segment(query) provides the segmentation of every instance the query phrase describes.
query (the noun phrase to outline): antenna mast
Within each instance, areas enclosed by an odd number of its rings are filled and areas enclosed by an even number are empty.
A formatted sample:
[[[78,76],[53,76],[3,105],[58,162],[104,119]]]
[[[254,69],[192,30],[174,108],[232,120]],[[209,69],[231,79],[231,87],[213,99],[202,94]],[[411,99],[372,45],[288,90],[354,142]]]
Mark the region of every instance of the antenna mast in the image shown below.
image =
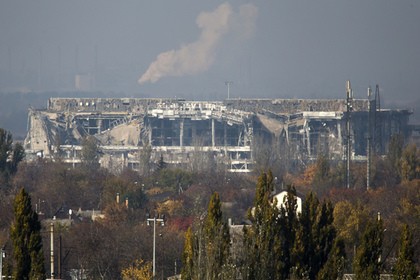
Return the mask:
[[[233,83],[233,81],[225,81],[225,85],[227,86],[227,91],[228,95],[227,98],[229,101],[230,97],[230,87]]]
[[[346,104],[347,108],[346,125],[347,140],[346,147],[346,180],[346,184],[347,188],[350,188],[350,172],[351,150],[351,113],[353,109],[353,91],[352,91],[350,82],[349,79],[346,83],[346,92],[347,100]]]

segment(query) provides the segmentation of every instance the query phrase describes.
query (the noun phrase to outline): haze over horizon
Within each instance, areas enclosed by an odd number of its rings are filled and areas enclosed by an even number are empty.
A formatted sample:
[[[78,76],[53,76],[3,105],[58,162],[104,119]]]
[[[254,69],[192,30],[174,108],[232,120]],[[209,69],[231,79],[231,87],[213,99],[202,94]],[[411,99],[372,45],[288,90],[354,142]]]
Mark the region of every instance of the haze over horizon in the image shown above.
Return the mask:
[[[366,87],[380,85],[382,101],[400,106],[415,107],[420,101],[420,2],[413,0],[400,1],[384,0],[360,0],[340,2],[330,0],[310,1],[273,1],[253,0],[247,1],[156,1],[130,0],[122,2],[108,0],[72,1],[36,0],[0,1],[0,91],[24,91],[73,90],[75,74],[87,73],[96,78],[92,90],[111,91],[137,97],[177,97],[191,99],[224,99],[228,96],[225,81],[232,81],[230,92],[231,98],[345,98],[345,80],[350,80],[356,98],[366,98]]]

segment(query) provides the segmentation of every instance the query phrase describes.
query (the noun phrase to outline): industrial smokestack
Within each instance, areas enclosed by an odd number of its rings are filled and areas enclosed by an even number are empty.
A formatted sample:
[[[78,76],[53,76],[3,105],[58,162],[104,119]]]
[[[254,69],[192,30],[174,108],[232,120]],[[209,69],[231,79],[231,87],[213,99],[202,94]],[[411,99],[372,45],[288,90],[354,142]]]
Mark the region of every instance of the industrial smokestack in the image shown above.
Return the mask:
[[[217,49],[221,43],[222,38],[227,35],[230,31],[236,33],[243,39],[250,36],[254,29],[257,13],[257,9],[253,4],[242,5],[237,13],[233,12],[230,4],[224,3],[212,12],[203,12],[198,15],[196,22],[201,31],[200,36],[197,41],[182,46],[177,50],[172,50],[165,52],[159,54],[154,62],[152,62],[144,74],[139,78],[138,83],[143,84],[147,82],[156,82],[160,79],[167,76],[180,76],[197,74],[206,71],[214,62]]]

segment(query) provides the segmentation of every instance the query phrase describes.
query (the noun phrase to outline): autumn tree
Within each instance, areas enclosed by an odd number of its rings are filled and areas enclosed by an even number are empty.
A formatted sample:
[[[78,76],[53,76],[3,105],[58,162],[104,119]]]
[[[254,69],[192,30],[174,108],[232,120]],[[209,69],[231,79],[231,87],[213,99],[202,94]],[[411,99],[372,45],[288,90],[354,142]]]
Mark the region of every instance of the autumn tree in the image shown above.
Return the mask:
[[[28,193],[22,188],[16,196],[14,203],[14,210],[15,218],[11,227],[11,238],[13,242],[13,249],[15,264],[13,273],[14,279],[31,279],[36,280],[45,279],[44,256],[43,254],[42,239],[40,232],[41,228],[37,213],[32,210],[31,199]]]
[[[360,245],[361,236],[365,229],[369,219],[370,211],[366,206],[359,202],[353,204],[347,200],[343,200],[335,204],[333,215],[334,215],[334,220],[333,224],[337,230],[337,237],[344,241],[347,249],[346,254],[350,260],[355,259],[354,258],[354,252],[356,247]],[[349,266],[351,266],[351,261],[350,261]]]
[[[195,279],[193,278],[194,274],[195,256],[194,258],[196,248],[194,246],[194,238],[193,233],[191,227],[189,227],[185,235],[185,240],[183,254],[182,259],[183,265],[181,273],[182,277],[182,279],[189,280]]]
[[[143,208],[146,204],[148,199],[145,193],[144,194],[143,186],[136,181],[134,181],[130,178],[125,176],[117,176],[111,175],[108,179],[103,182],[103,186],[101,199],[101,203],[103,208],[110,204],[114,204],[116,202],[116,198],[117,194],[119,194],[121,202],[124,202],[125,199],[128,199],[129,207],[135,209]]]
[[[89,137],[85,137],[82,141],[81,160],[84,165],[90,169],[95,169],[99,167],[99,146],[98,146],[96,138],[92,136],[87,136]]]
[[[141,259],[140,260],[136,260],[133,264],[127,267],[122,270],[121,275],[123,280],[150,280],[153,278],[152,271],[152,264],[149,262],[145,262],[145,261]]]
[[[376,221],[370,221],[367,226],[364,232],[362,237],[360,246],[357,248],[357,252],[353,264],[353,268],[356,275],[356,280],[379,280],[380,276],[381,260],[382,249],[383,229],[382,223],[381,219]]]
[[[145,142],[142,147],[139,147],[139,160],[140,164],[139,169],[140,175],[145,176],[149,176],[151,172],[152,168],[151,158],[152,154],[152,149],[151,145],[147,142]]]
[[[404,141],[403,136],[400,134],[393,134],[391,137],[388,148],[388,155],[387,157],[389,161],[394,168],[398,169],[399,165],[400,157],[401,159],[403,149]]]
[[[229,230],[226,223],[223,219],[219,194],[216,191],[211,197],[208,205],[207,216],[198,224],[194,234],[190,228],[186,234],[183,257],[184,265],[182,272],[183,279],[206,279],[211,280],[220,278],[223,273],[225,268],[229,265],[230,247],[230,239]]]
[[[412,242],[412,234],[408,225],[404,225],[401,235],[400,244],[399,248],[397,261],[393,271],[394,279],[399,280],[404,280],[415,279],[418,274],[416,268],[414,257],[414,250]]]
[[[160,170],[155,174],[157,182],[158,181],[169,190],[177,192],[181,192],[187,189],[192,182],[192,173],[182,169],[178,168],[165,168]],[[203,179],[202,177],[199,179]]]
[[[328,158],[326,155],[322,154],[317,159],[315,165],[316,167],[314,176],[312,184],[316,190],[320,191],[324,191],[325,188],[329,187],[330,181],[330,163]]]
[[[390,171],[394,173],[393,175],[398,177],[399,176],[399,172],[398,172],[401,168],[401,161],[400,161],[402,154],[404,142],[403,136],[400,134],[395,134],[391,136],[391,138],[388,147],[387,161],[391,167]]]
[[[73,225],[66,234],[63,239],[71,244],[72,249],[70,257],[71,267],[89,274],[90,279],[117,279],[121,274],[121,264],[128,255],[131,260],[140,258],[131,258],[130,252],[136,248],[133,244],[127,237],[130,233],[129,228],[122,224],[117,227],[110,227],[108,222],[96,222],[82,223]]]
[[[420,166],[420,153],[417,149],[417,147],[415,143],[408,145],[403,150],[400,162],[400,173],[402,180],[406,181],[410,181],[414,179],[418,176],[418,169]]]

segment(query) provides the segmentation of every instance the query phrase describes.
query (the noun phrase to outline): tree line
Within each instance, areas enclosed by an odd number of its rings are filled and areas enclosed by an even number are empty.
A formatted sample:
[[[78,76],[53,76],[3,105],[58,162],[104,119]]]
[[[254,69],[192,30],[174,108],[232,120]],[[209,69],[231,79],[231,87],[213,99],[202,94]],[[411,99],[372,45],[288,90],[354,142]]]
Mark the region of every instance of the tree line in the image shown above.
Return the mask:
[[[210,170],[197,173],[166,166],[162,157],[156,170],[144,173],[125,170],[115,174],[100,168],[94,159],[98,148],[90,138],[85,141],[82,164],[73,168],[57,159],[53,161],[40,159],[30,162],[23,161],[24,151],[14,144],[10,133],[3,131],[9,140],[1,142],[8,150],[3,154],[4,170],[0,177],[0,245],[4,245],[9,257],[5,259],[3,275],[13,275],[18,262],[14,255],[13,227],[18,212],[14,205],[23,190],[32,198],[28,206],[18,208],[27,209],[27,219],[34,227],[24,239],[35,239],[37,229],[35,217],[41,222],[40,234],[42,241],[44,276],[49,274],[49,235],[44,221],[64,209],[91,209],[105,213],[105,219],[95,221],[86,220],[74,222],[71,226],[57,227],[57,237],[61,234],[63,254],[62,260],[63,278],[68,279],[69,275],[64,273],[74,268],[88,272],[87,279],[150,279],[152,249],[150,243],[152,232],[145,224],[146,211],[165,214],[168,218],[167,226],[159,229],[157,247],[158,276],[168,276],[190,267],[191,279],[234,279],[240,275],[244,279],[257,279],[272,273],[281,279],[325,279],[335,273],[351,273],[359,268],[356,259],[374,251],[360,248],[380,243],[364,237],[370,228],[370,235],[381,241],[380,264],[374,271],[393,272],[398,262],[403,271],[419,262],[413,257],[419,249],[418,241],[420,230],[418,200],[420,196],[417,176],[402,177],[403,154],[411,155],[411,163],[407,166],[419,165],[417,149],[409,146],[396,150],[396,154],[380,160],[377,164],[396,163],[399,179],[382,186],[381,182],[368,192],[363,188],[345,189],[336,184],[336,167],[324,156],[303,172],[294,174],[270,173],[239,175]],[[300,193],[306,193],[300,214],[294,213],[296,191],[291,187],[283,208],[274,208],[273,194],[284,184],[293,184]],[[233,232],[226,222],[228,217],[236,221],[246,221],[245,232]],[[38,250],[28,249],[29,255],[41,254]],[[190,259],[182,249],[183,243],[188,250]],[[121,203],[116,202],[116,193],[120,193]],[[377,212],[381,212],[381,222],[377,223]],[[400,253],[408,257],[397,262]],[[31,267],[31,257],[25,257]],[[362,258],[376,259],[375,255]],[[193,226],[187,231],[193,220]],[[124,203],[127,198],[129,206]]]
[[[269,172],[259,175],[253,207],[248,212],[249,224],[243,225],[242,239],[234,241],[221,210],[221,201],[218,193],[212,194],[207,210],[186,233],[183,257],[182,279],[341,279],[344,273],[346,253],[344,240],[336,233],[340,230],[334,226],[334,207],[330,201],[320,201],[312,191],[303,200],[301,213],[297,212],[296,190],[289,185],[282,207],[278,207],[277,201],[273,201],[273,175]],[[369,221],[362,235],[360,244],[353,259],[353,270],[357,279],[379,279],[383,262],[382,255],[383,223],[380,218],[372,217]],[[393,269],[395,279],[414,279],[417,275],[410,229],[406,224],[401,234],[397,261]],[[233,242],[241,242],[240,246],[234,246]]]

